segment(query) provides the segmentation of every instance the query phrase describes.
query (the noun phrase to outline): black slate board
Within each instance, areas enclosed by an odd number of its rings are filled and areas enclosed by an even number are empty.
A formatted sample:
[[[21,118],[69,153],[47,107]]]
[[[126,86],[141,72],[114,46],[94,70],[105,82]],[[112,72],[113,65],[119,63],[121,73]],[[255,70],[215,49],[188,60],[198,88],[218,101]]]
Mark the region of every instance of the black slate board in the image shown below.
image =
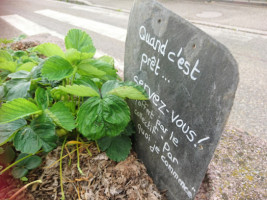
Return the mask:
[[[136,0],[131,11],[126,42],[125,62],[125,80],[133,81],[144,87],[149,96],[149,101],[139,101],[129,100],[132,117],[136,127],[136,132],[134,140],[134,148],[139,158],[143,161],[154,181],[161,190],[167,190],[168,199],[175,199],[180,200],[193,199],[202,181],[219,140],[232,106],[238,82],[238,70],[236,62],[230,53],[225,47],[191,24],[154,1],[150,0]]]

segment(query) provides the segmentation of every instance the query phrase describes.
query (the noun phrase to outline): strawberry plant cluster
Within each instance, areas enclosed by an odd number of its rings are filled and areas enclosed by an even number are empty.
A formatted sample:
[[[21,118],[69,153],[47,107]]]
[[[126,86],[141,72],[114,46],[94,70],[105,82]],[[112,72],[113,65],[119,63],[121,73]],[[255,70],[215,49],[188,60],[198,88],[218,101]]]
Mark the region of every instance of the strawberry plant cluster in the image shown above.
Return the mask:
[[[130,126],[130,111],[125,99],[147,100],[147,96],[142,88],[131,82],[125,82],[121,81],[114,66],[114,59],[108,56],[103,56],[99,58],[94,58],[96,50],[90,37],[86,32],[76,29],[71,29],[65,37],[66,52],[62,50],[57,44],[45,43],[24,51],[16,51],[8,49],[0,49],[0,96],[1,100],[0,115],[0,146],[12,146],[19,154],[12,172],[15,177],[20,178],[25,176],[29,170],[38,166],[41,162],[41,158],[36,154],[40,152],[48,153],[65,141],[76,139],[76,144],[93,141],[97,143],[101,150],[105,151],[110,159],[117,161],[124,160],[129,154],[131,147],[130,135],[134,132]]]

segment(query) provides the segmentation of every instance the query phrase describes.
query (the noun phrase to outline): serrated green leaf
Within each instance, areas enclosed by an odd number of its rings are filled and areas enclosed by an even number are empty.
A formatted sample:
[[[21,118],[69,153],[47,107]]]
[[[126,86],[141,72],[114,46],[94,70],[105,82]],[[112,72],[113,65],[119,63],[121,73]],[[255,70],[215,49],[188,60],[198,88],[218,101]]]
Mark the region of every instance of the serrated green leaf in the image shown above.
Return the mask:
[[[29,89],[30,91],[31,82],[30,80],[22,79],[13,79],[6,82],[6,84],[7,92],[5,98],[6,101],[11,101],[18,98],[25,98],[29,96],[28,93]]]
[[[16,71],[17,63],[12,61],[3,61],[5,62],[0,62],[0,69],[3,70],[7,70],[11,72],[15,72]]]
[[[68,33],[66,37],[65,38],[65,43],[66,49],[68,49],[72,48],[76,49],[81,52],[92,53],[94,54],[95,52],[96,51],[91,38],[86,32],[78,29],[71,29]]]
[[[36,130],[33,130],[31,126],[28,126],[24,128],[17,133],[14,138],[14,145],[17,151],[21,151],[22,153],[33,154],[40,150],[42,146],[42,142],[38,140],[40,139],[39,138],[35,131]]]
[[[38,52],[48,57],[54,56],[58,56],[65,57],[65,55],[63,51],[58,45],[51,43],[45,43],[41,44],[35,47],[33,50],[34,51]]]
[[[118,136],[111,138],[111,143],[109,147],[107,148],[106,153],[107,155],[110,159],[115,161],[118,162],[125,160],[128,156],[130,152],[131,148],[132,145],[131,140],[128,136],[122,135],[120,136]]]
[[[3,164],[5,165],[9,165],[14,159],[16,155],[16,154],[11,146],[12,145],[5,145],[7,146],[2,147],[4,148],[0,147],[0,159],[2,166]],[[1,148],[4,151],[2,152],[1,153]]]
[[[130,113],[129,108],[125,101],[120,98],[116,96],[111,95],[102,99],[98,97],[92,97],[85,102],[78,111],[77,118],[78,129],[84,136],[94,140],[99,139],[105,136],[115,136],[120,134],[124,130],[128,123],[130,119]]]
[[[122,98],[126,98],[140,100],[146,100],[148,99],[144,89],[141,87],[137,85],[132,82],[119,82],[114,80],[110,80],[103,84],[101,91],[103,96],[110,95],[110,94],[118,96]]]
[[[25,57],[23,58],[28,58],[27,52],[26,52],[22,50],[17,50],[19,51],[15,51],[13,55],[13,57],[20,58]]]
[[[78,85],[82,85],[90,87],[96,91],[98,92],[99,90],[95,82],[88,77],[84,76],[80,76],[82,77],[76,79],[74,82],[74,83]]]
[[[43,67],[41,71],[43,76],[45,77],[49,80],[61,80],[69,76],[73,73],[74,69],[72,66],[68,61],[63,58],[59,56],[53,56],[49,58],[44,62]]]
[[[23,64],[16,69],[16,71],[21,71],[21,70],[29,72],[33,69],[33,66],[34,68],[37,64],[33,62],[27,62]]]
[[[78,85],[74,84],[75,85],[67,85],[66,87],[62,86],[59,86],[58,89],[63,91],[64,92],[77,96],[81,96],[84,97],[89,96],[87,97],[99,96],[99,93],[94,89],[90,87],[82,85]]]
[[[50,110],[46,109],[45,112],[49,117],[51,117],[56,124],[69,131],[70,131],[75,128],[75,121],[73,116],[69,109],[61,102],[57,102],[59,103],[54,104]]]
[[[94,53],[89,53],[81,52],[75,49],[71,48],[69,49],[67,49],[66,53],[65,51],[65,56],[68,61],[73,64],[77,64],[82,60],[92,58],[94,55]]]
[[[21,167],[31,170],[29,169],[33,169],[37,167],[41,164],[42,160],[39,156],[35,155],[34,155],[32,156],[31,156],[21,161],[17,164],[16,165],[17,167]],[[17,161],[29,155],[25,153],[21,153],[17,158],[16,161]]]
[[[28,170],[28,169],[23,168],[19,167],[15,167],[12,169],[12,173],[13,177],[18,179],[25,176],[26,174],[27,176]]]
[[[24,119],[19,119],[15,121],[14,121],[4,124],[0,124],[0,146],[9,141],[12,137],[15,132],[27,124],[26,120]]]
[[[6,90],[4,85],[0,85],[0,99],[4,99],[3,98],[6,94]]]
[[[101,89],[101,93],[103,97],[107,96],[108,95],[108,91],[109,92],[115,88],[117,88],[123,85],[122,84],[122,83],[118,81],[114,80],[111,80],[106,82],[102,85]]]
[[[0,109],[0,124],[9,122],[14,121],[21,118],[35,114],[39,114],[42,113],[42,110],[41,110],[33,103],[25,99],[19,98],[20,99],[15,99],[9,102],[2,104],[1,108]]]
[[[35,101],[40,109],[44,109],[43,110],[47,108],[49,104],[49,95],[47,91],[47,90],[44,89],[39,87],[39,89],[38,87],[35,93]]]
[[[106,74],[112,76],[116,76],[116,74],[117,70],[114,67],[114,66],[109,63],[104,61],[105,60],[97,59],[89,59],[91,60],[87,60],[87,63],[91,65],[92,66],[93,66],[102,71],[106,72]]]
[[[78,69],[77,72],[81,75],[93,76],[101,78],[102,77],[107,74],[107,73],[101,70],[96,67],[92,66],[90,63],[86,62],[82,62],[78,65]]]
[[[122,98],[126,98],[138,100],[148,100],[147,95],[143,92],[142,88],[138,89],[140,88],[133,86],[123,86],[116,88],[107,93],[110,94],[118,96]]]
[[[8,77],[12,79],[23,79],[31,77],[30,76],[30,72],[26,71],[17,71],[17,72],[9,74]]]
[[[130,136],[134,134],[135,132],[134,126],[132,121],[131,120],[125,129],[121,134],[121,135]]]
[[[14,145],[16,149],[17,150],[23,152],[21,153],[33,154],[40,150],[42,147],[45,152],[48,152],[52,150],[57,146],[56,141],[57,141],[57,137],[55,133],[55,125],[51,122],[42,116],[40,116],[32,121],[30,125],[31,126],[27,126],[21,130],[15,135],[14,140]]]
[[[56,86],[56,88],[53,88],[50,92],[53,98],[53,99],[57,100],[61,100],[61,98],[65,99],[66,98],[67,99],[68,98],[68,94],[67,93],[62,91],[63,90],[59,90]]]
[[[13,59],[11,55],[6,51],[4,50],[0,50],[0,62],[11,61],[13,61]]]
[[[101,56],[99,59],[98,57],[98,60],[103,61],[111,65],[112,66],[114,66],[114,58],[110,57],[111,56],[103,55],[105,56]]]
[[[98,140],[97,139],[97,143],[99,147],[102,151],[106,151],[110,146],[113,139],[114,138],[118,137],[117,136],[113,137],[104,136],[106,137],[103,137]]]

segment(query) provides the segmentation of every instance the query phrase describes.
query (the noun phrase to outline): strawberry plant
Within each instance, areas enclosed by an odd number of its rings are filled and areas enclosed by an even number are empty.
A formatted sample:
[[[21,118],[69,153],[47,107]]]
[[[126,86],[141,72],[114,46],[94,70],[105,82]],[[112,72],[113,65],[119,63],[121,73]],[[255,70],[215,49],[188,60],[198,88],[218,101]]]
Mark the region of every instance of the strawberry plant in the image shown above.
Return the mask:
[[[128,155],[131,148],[130,136],[133,132],[129,124],[130,120],[130,111],[125,99],[147,100],[147,96],[142,88],[131,82],[122,82],[118,76],[114,67],[114,59],[108,56],[103,56],[99,58],[93,58],[96,50],[90,37],[86,32],[76,29],[71,29],[65,38],[66,51],[62,50],[57,44],[45,43],[24,51],[13,51],[9,49],[0,50],[0,72],[1,76],[0,87],[1,106],[0,111],[0,146],[11,143],[17,151],[21,153],[14,164],[13,173],[15,177],[20,178],[26,175],[29,170],[35,168],[41,163],[40,159],[36,154],[42,152],[48,153],[58,146],[73,142],[77,144],[93,140],[112,160],[119,161],[124,160]],[[76,138],[76,143],[72,140]]]

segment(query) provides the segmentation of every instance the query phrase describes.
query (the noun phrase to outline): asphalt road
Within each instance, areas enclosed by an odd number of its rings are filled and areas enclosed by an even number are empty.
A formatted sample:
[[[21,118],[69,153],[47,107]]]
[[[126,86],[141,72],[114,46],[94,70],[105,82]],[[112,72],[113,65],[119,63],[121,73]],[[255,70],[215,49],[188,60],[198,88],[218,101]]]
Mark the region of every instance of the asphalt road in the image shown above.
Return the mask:
[[[240,80],[233,108],[228,123],[251,134],[262,138],[267,139],[267,75],[267,30],[265,21],[266,19],[267,7],[256,7],[245,5],[227,6],[224,4],[210,4],[205,6],[205,4],[189,2],[181,3],[175,7],[173,1],[163,3],[183,17],[189,20],[201,29],[209,34],[227,47],[232,53],[239,64]],[[32,36],[44,33],[48,33],[57,38],[63,39],[69,29],[74,28],[79,28],[88,32],[93,39],[94,43],[100,54],[107,54],[115,57],[118,62],[119,67],[123,70],[124,49],[129,13],[126,11],[130,9],[131,1],[127,0],[123,1],[92,0],[93,3],[100,3],[102,6],[85,6],[49,0],[36,1],[32,0],[0,0],[0,38],[11,38],[19,35],[23,33]],[[248,20],[248,16],[253,12],[252,19]],[[106,9],[102,7],[113,7],[116,9]],[[126,12],[121,11],[122,7]]]

